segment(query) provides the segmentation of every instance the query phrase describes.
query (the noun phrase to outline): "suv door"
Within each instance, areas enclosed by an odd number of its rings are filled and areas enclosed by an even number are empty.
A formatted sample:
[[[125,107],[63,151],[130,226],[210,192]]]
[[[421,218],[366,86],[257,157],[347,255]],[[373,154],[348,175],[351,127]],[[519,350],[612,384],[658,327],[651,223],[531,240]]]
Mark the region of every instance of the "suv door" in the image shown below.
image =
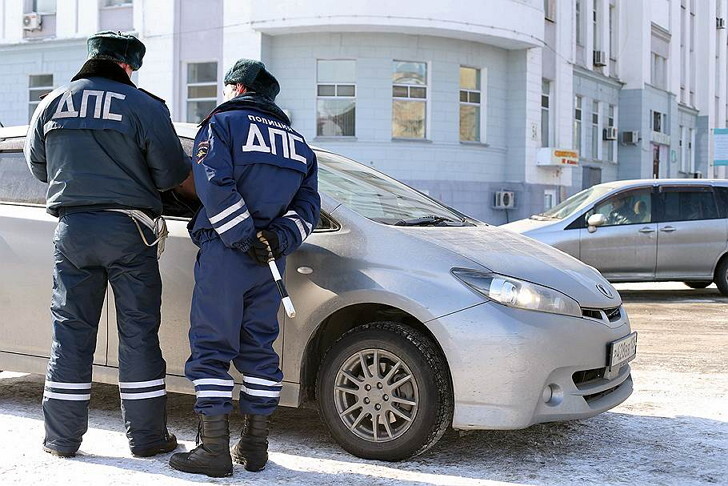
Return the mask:
[[[708,186],[683,185],[685,186],[664,186],[659,189],[659,200],[657,266],[657,279],[694,280],[712,280],[715,266],[718,259],[726,250],[728,238],[728,229],[725,219],[721,219],[713,188]]]
[[[47,358],[51,347],[52,325],[49,311],[52,289],[52,279],[54,259],[53,235],[58,220],[45,212],[47,185],[36,180],[29,171],[22,152],[23,138],[0,140],[0,263],[0,348],[0,352]],[[105,303],[98,332],[94,364],[105,364],[107,333]],[[25,368],[17,371],[38,371]]]
[[[620,192],[609,196],[599,202],[585,214],[585,221],[593,214],[603,214],[607,220],[606,224],[597,228],[595,232],[589,232],[586,227],[580,228],[580,260],[596,268],[608,279],[614,281],[631,281],[650,280],[655,277],[657,246],[657,225],[653,220],[653,187],[649,186]]]

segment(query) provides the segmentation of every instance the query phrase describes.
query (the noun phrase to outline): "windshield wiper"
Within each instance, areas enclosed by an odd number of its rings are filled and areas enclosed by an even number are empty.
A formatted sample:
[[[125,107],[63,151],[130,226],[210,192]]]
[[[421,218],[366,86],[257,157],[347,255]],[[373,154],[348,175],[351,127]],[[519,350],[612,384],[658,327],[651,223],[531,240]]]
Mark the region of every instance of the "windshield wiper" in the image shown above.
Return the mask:
[[[395,226],[429,226],[440,225],[440,223],[456,223],[458,222],[463,223],[463,221],[458,221],[440,216],[430,215],[426,216],[398,221],[399,222],[394,223]]]

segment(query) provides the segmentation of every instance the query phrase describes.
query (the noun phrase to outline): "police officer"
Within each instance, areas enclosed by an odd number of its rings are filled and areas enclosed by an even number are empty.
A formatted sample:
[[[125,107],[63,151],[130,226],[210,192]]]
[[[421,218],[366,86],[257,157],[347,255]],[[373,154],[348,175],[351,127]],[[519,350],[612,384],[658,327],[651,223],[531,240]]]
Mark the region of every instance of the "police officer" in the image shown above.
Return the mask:
[[[70,83],[53,91],[38,106],[30,124],[25,150],[28,166],[36,178],[48,183],[47,210],[60,219],[54,237],[55,261],[52,303],[53,339],[43,401],[45,424],[44,451],[60,456],[74,456],[88,427],[88,409],[92,377],[92,364],[100,316],[108,282],[114,291],[119,335],[119,382],[122,412],[131,451],[135,456],[150,456],[175,449],[178,442],[166,429],[165,363],[159,345],[161,286],[154,232],[144,224],[161,215],[162,205],[159,192],[176,187],[188,177],[190,167],[171,122],[169,112],[163,101],[137,88],[130,80],[131,72],[140,68],[146,47],[136,37],[105,31],[88,38],[88,60]]]
[[[285,257],[299,247],[315,226],[319,216],[320,200],[317,188],[317,164],[315,156],[301,135],[291,128],[288,116],[273,102],[279,91],[279,83],[260,61],[240,59],[224,77],[226,102],[219,106],[202,123],[195,142],[193,170],[195,185],[202,207],[188,227],[193,241],[200,248],[195,269],[195,286],[192,300],[190,337],[191,355],[186,364],[186,376],[194,383],[197,396],[195,410],[199,415],[200,445],[190,452],[174,454],[169,462],[174,469],[216,477],[232,475],[232,461],[229,446],[228,416],[232,409],[234,380],[228,372],[231,361],[244,378],[240,391],[240,409],[245,418],[240,441],[232,448],[232,458],[251,472],[263,469],[267,461],[268,416],[275,410],[279,401],[282,377],[278,356],[272,346],[279,333],[277,314],[281,299],[267,263],[274,258],[282,275],[285,265]]]

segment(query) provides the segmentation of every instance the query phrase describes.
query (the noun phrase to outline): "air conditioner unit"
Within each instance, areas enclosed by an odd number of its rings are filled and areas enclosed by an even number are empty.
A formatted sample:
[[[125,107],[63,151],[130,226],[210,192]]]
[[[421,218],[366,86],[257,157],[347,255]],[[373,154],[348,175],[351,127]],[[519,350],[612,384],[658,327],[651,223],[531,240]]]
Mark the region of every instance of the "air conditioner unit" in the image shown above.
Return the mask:
[[[618,131],[616,127],[610,127],[612,126],[604,128],[603,133],[603,139],[606,140],[616,140],[617,138]]]
[[[639,131],[626,131],[622,133],[622,143],[630,145],[635,145],[639,143]]]
[[[32,31],[41,29],[42,19],[41,15],[36,12],[31,12],[23,15],[23,30]]]
[[[701,179],[703,178],[703,174],[701,171],[697,171],[695,172],[690,172],[689,174],[691,178],[697,179]]]
[[[515,193],[512,191],[496,191],[494,194],[494,200],[493,207],[496,209],[511,209],[515,207]]]
[[[598,50],[594,50],[596,51],[593,51],[593,63],[595,67],[602,67],[607,65],[607,57],[605,51]]]
[[[716,29],[726,29],[726,23],[725,18],[716,18]]]

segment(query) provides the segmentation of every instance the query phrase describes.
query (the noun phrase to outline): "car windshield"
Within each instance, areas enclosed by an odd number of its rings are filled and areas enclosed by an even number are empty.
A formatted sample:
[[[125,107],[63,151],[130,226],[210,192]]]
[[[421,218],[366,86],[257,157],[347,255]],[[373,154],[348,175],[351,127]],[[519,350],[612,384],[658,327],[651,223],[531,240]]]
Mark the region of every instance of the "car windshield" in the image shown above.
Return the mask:
[[[472,224],[464,220],[463,216],[409,187],[370,168],[340,156],[325,152],[317,152],[317,158],[319,165],[319,186],[320,190],[350,209],[367,218],[381,223],[405,226],[458,226]]]
[[[603,186],[593,186],[570,197],[556,206],[542,213],[532,216],[531,219],[555,219],[560,220],[570,216],[575,212],[588,205],[606,193],[612,190],[612,188]]]

